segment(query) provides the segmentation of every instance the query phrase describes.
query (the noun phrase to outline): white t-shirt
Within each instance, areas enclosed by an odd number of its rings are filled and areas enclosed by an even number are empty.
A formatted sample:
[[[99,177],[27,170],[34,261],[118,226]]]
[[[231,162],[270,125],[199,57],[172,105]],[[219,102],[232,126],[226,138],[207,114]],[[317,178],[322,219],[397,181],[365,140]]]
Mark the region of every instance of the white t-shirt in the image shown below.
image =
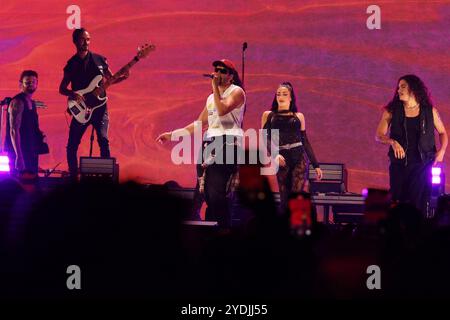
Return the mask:
[[[223,116],[219,116],[214,100],[214,95],[212,92],[207,99],[206,106],[208,113],[208,128],[205,135],[207,139],[208,138],[225,135],[243,136],[242,125],[243,117],[245,108],[246,98],[244,92],[244,102],[239,106],[234,109],[230,112]],[[243,90],[238,86],[231,84],[220,97],[223,99],[227,97],[235,90]]]

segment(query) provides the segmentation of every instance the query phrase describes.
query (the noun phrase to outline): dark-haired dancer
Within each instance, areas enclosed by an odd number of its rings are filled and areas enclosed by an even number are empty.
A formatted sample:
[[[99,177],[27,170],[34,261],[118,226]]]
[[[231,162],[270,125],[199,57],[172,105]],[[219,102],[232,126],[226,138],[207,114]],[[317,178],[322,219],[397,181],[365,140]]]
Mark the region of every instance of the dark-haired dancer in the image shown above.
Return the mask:
[[[74,92],[86,88],[96,76],[101,75],[108,79],[113,76],[105,57],[94,53],[89,50],[90,40],[90,35],[85,28],[73,30],[72,39],[77,51],[75,55],[70,58],[64,68],[64,76],[61,82],[59,89],[60,94],[67,96],[71,99],[79,103],[84,100],[84,97]],[[110,158],[110,153],[108,135],[109,119],[106,104],[95,110],[90,120],[85,124],[79,123],[74,117],[71,121],[67,149],[67,161],[71,178],[76,178],[78,172],[77,155],[77,151],[82,138],[88,126],[92,124],[96,132],[98,142],[100,149],[101,157]],[[127,72],[112,82],[112,84],[120,82],[128,78],[129,74]],[[71,90],[67,87],[71,83]]]
[[[271,129],[277,129],[279,133],[279,153],[275,159],[279,164],[279,169],[277,173],[277,178],[280,195],[280,212],[284,213],[287,208],[287,202],[290,194],[304,191],[306,178],[307,168],[304,155],[306,154],[309,160],[315,169],[319,180],[322,178],[322,173],[306,134],[305,116],[297,110],[295,93],[292,84],[288,82],[283,82],[278,88],[274,97],[271,110],[263,112],[261,123],[262,128],[266,129],[270,132]]]
[[[208,207],[206,220],[217,220],[220,227],[227,229],[231,226],[231,214],[226,196],[230,180],[237,171],[237,158],[232,156],[233,160],[230,164],[226,155],[237,155],[237,139],[243,136],[242,126],[246,97],[236,68],[230,60],[222,59],[213,62],[214,70],[212,74],[212,93],[207,97],[206,105],[197,120],[208,127],[204,138],[208,144],[217,144],[219,147],[214,155],[208,155],[206,159],[215,159],[210,164],[208,160],[204,161],[205,166],[204,187],[205,199]],[[171,140],[172,135],[192,134],[194,130],[194,123],[190,123],[185,128],[163,133],[157,137],[157,141],[161,143]],[[199,170],[199,175],[203,172]]]
[[[390,161],[389,173],[390,177],[390,189],[393,201],[409,202],[413,204],[426,215],[427,205],[431,191],[430,172],[431,166],[443,161],[444,156],[448,143],[448,138],[446,130],[437,110],[433,106],[427,87],[420,78],[414,75],[405,75],[399,79],[397,85],[393,99],[386,105],[376,132],[376,140],[381,143],[390,145],[388,154]],[[435,142],[434,131],[438,132],[441,147],[437,152]],[[387,135],[388,129],[390,133]]]

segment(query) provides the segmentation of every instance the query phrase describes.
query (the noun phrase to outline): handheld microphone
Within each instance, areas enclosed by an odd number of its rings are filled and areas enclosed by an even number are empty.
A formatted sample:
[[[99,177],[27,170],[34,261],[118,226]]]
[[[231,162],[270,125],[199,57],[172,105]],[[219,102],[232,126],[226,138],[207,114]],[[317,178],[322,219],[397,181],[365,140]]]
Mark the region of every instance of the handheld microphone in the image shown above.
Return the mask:
[[[247,42],[244,42],[243,45],[243,51],[245,51],[246,50],[248,46]]]
[[[212,79],[214,76],[211,74],[203,74],[203,77],[207,77]]]

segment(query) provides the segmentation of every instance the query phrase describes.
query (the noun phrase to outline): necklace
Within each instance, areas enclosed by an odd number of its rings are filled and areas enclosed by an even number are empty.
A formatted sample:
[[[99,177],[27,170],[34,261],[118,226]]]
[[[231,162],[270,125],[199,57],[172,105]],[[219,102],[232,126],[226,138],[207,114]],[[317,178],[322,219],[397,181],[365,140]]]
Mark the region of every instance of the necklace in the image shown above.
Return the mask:
[[[404,108],[409,109],[414,109],[419,106],[418,105],[417,103],[416,105],[414,105],[413,107],[409,107],[407,106]]]

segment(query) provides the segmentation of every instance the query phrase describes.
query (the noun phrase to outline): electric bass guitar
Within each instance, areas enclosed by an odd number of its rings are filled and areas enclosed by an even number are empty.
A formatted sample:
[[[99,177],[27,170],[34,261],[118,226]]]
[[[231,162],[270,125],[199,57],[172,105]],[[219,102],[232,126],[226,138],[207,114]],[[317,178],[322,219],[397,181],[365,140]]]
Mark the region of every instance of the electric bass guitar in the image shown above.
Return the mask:
[[[155,50],[155,46],[152,44],[146,44],[138,48],[136,56],[111,77],[110,78],[106,78],[101,75],[98,75],[91,80],[90,84],[85,88],[74,92],[84,97],[84,101],[78,102],[69,98],[68,101],[68,109],[75,119],[80,123],[85,124],[90,120],[94,111],[98,108],[106,104],[108,98],[107,98],[105,90],[124,74],[141,59],[147,57],[150,52]]]

